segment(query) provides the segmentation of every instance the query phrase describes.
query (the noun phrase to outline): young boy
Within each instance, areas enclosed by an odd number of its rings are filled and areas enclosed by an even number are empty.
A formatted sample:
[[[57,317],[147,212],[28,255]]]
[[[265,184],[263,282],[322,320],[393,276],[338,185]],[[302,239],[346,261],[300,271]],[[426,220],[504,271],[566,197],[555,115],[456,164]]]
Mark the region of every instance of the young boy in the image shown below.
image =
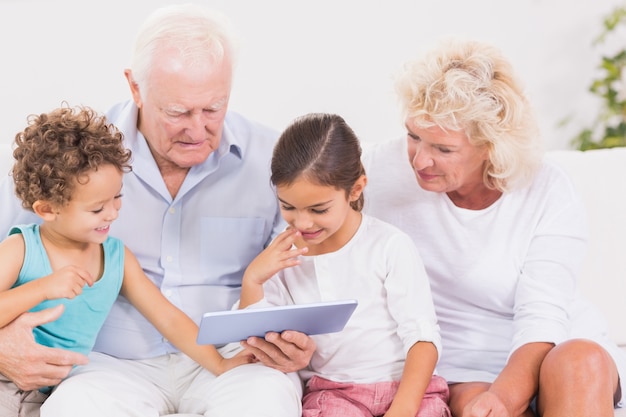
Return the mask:
[[[183,352],[217,376],[233,367],[254,361],[246,350],[229,359],[224,359],[213,346],[196,344],[197,324],[167,300],[145,274],[135,257],[119,239],[108,236],[109,226],[117,218],[121,205],[123,172],[130,170],[130,152],[124,148],[121,133],[91,109],[62,107],[47,114],[31,116],[27,128],[16,135],[13,174],[17,194],[25,208],[31,210],[41,218],[42,224],[18,225],[12,228],[8,236],[0,245],[0,307],[0,327],[4,326],[26,311],[36,311],[61,304],[65,310],[59,319],[33,329],[35,340],[47,346],[63,348],[86,354],[92,349],[98,332],[119,293],[132,304],[168,339]],[[23,392],[0,374],[0,415],[17,415],[24,401],[40,392]],[[51,387],[39,390],[47,394]]]

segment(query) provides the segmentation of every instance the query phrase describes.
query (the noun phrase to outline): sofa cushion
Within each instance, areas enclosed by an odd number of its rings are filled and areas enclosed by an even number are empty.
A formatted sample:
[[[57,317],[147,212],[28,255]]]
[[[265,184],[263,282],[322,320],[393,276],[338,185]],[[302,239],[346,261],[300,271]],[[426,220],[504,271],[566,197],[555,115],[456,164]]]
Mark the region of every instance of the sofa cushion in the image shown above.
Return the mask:
[[[624,322],[626,315],[626,280],[624,276],[626,272],[626,148],[615,148],[586,151],[561,150],[548,152],[546,156],[559,164],[571,177],[585,204],[588,215],[589,233],[589,247],[580,279],[580,291],[598,306],[605,315],[609,325],[610,336],[620,345],[626,345],[626,326]]]

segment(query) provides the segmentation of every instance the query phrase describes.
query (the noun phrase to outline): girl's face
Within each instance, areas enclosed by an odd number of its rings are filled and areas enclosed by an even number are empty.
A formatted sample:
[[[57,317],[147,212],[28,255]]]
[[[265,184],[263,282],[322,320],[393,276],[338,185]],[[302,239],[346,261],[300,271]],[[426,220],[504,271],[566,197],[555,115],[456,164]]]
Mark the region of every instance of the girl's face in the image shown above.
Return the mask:
[[[309,250],[308,255],[317,255],[336,251],[345,245],[352,237],[360,225],[361,214],[350,207],[350,202],[358,199],[365,185],[365,175],[355,184],[349,197],[344,190],[330,186],[320,185],[300,177],[290,184],[277,186],[277,193],[280,204],[282,216],[289,225],[301,233],[301,241],[296,243],[298,247],[307,246]]]
[[[71,198],[68,204],[55,209],[53,218],[45,224],[48,230],[67,241],[71,242],[100,244],[106,240],[111,223],[117,218],[121,205],[122,172],[112,165],[107,164],[101,166],[96,170],[90,172],[75,183]]]
[[[465,133],[461,131],[446,131],[436,126],[425,129],[412,128],[409,120],[407,120],[407,147],[409,159],[419,184],[422,188],[428,191],[465,194],[483,186],[483,172],[488,156],[486,149],[474,146],[469,141]]]

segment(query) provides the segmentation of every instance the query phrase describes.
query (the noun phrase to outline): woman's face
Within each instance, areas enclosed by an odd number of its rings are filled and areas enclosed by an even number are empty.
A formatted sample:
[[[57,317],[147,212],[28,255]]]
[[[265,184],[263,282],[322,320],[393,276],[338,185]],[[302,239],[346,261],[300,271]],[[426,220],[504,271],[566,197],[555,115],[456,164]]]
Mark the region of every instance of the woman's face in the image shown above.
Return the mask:
[[[484,187],[483,173],[488,154],[485,148],[472,145],[463,131],[446,131],[436,126],[424,129],[411,127],[412,123],[408,118],[406,122],[407,132],[407,145],[408,157],[420,186],[427,191],[464,194],[470,193],[475,189]]]

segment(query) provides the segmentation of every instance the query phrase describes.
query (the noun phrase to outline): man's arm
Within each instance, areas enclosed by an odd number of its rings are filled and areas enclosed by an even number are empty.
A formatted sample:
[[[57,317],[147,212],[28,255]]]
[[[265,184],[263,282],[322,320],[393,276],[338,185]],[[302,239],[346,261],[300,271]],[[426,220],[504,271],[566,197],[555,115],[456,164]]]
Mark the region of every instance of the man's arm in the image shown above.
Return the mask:
[[[36,343],[31,329],[42,324],[56,320],[63,312],[63,306],[58,306],[53,308],[34,313],[25,313],[6,326],[0,329],[0,373],[12,381],[22,390],[32,390],[47,386],[57,385],[64,378],[68,375],[74,365],[85,365],[88,361],[87,357],[81,354],[65,350],[46,347]]]
[[[259,361],[265,365],[286,373],[298,371],[307,367],[316,348],[315,342],[308,336],[302,333],[294,331],[285,331],[280,334],[271,332],[266,335],[265,339],[257,337],[251,337],[240,343],[243,347],[249,349]]]

